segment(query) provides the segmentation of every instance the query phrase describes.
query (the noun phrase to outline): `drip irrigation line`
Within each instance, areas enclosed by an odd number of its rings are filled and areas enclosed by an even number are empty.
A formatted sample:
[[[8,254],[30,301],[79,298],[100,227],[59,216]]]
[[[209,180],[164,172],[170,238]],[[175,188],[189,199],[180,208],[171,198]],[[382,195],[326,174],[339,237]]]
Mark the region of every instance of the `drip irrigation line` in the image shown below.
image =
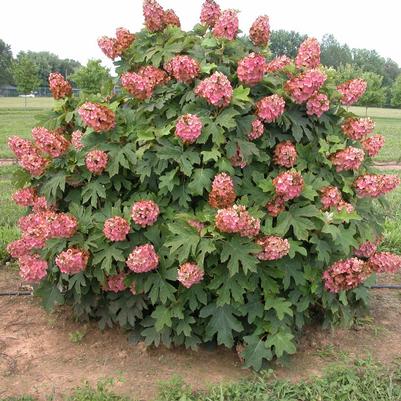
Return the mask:
[[[401,289],[401,285],[383,284],[375,284],[377,285],[373,285],[369,288],[376,289]]]
[[[6,291],[4,292],[0,292],[0,296],[29,296],[33,295],[33,293],[29,291]]]

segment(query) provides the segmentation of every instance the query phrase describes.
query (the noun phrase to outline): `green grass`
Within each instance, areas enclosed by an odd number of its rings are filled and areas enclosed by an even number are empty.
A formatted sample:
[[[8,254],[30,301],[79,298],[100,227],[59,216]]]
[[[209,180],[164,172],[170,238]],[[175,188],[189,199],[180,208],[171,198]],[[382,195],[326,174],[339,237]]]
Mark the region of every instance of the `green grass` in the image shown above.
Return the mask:
[[[24,107],[24,98],[14,98],[0,97],[0,158],[5,158],[14,157],[14,156],[7,146],[8,136],[17,135],[26,138],[30,137],[31,130],[36,124],[36,116],[51,108],[53,104],[53,99],[49,98],[27,98],[27,108]]]
[[[381,162],[401,161],[401,109],[368,108],[368,116],[374,119],[376,123],[376,127],[375,132],[382,134],[385,138],[385,144],[379,155],[374,159]],[[350,111],[361,116],[365,117],[365,108],[361,107],[350,107]]]
[[[384,197],[387,202],[387,206],[383,208],[378,204],[376,204],[376,213],[381,214],[385,217],[384,232],[384,240],[381,246],[381,250],[389,251],[401,254],[401,186],[400,186],[389,193]],[[401,171],[386,170],[380,172],[382,173],[399,175],[401,178]]]
[[[24,212],[23,208],[16,206],[14,202],[11,199],[11,195],[15,190],[13,187],[11,180],[13,171],[17,168],[14,166],[2,166],[0,169],[0,263],[3,263],[9,259],[9,256],[6,251],[6,247],[8,243],[18,238],[19,234],[16,224],[19,218]]]
[[[26,98],[27,105],[27,109],[46,109],[51,108],[54,102],[53,98],[47,97],[40,97],[36,98]],[[18,97],[0,97],[0,109],[25,109],[25,99]]]
[[[227,385],[213,386],[207,391],[194,393],[182,380],[178,379],[161,384],[159,394],[153,401],[401,401],[401,367],[396,365],[389,369],[370,360],[361,360],[350,364],[331,365],[325,371],[322,377],[314,377],[294,383],[287,381],[274,379],[271,372],[255,377],[255,379]],[[109,386],[112,382],[101,382],[95,389],[88,385],[75,389],[71,395],[56,399],[58,401],[135,401],[135,394],[130,398],[121,397],[113,393]],[[0,401],[37,401],[33,398],[24,397],[4,399]],[[55,397],[47,397],[48,401],[56,401]]]

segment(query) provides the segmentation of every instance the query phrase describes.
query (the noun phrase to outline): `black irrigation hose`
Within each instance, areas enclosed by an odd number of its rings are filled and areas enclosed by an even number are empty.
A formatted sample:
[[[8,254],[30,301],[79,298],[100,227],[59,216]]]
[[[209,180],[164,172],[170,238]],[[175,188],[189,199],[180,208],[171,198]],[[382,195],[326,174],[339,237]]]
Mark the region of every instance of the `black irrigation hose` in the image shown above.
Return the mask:
[[[33,295],[33,293],[29,291],[7,291],[5,292],[0,292],[0,296],[29,296]]]
[[[376,284],[378,285],[373,285],[369,288],[376,289],[401,289],[401,285],[383,284]]]

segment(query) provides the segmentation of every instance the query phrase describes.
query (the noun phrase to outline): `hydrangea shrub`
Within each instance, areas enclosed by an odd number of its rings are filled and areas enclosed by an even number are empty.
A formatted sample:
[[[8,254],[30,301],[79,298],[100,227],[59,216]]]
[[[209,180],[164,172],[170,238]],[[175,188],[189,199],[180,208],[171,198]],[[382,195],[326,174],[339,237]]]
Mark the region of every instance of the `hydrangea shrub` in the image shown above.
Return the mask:
[[[12,197],[18,205],[29,208],[19,222],[22,238],[10,244],[8,250],[19,262],[23,279],[40,283],[36,292],[48,308],[56,304],[71,304],[79,317],[97,319],[102,328],[116,324],[131,330],[135,339],[143,339],[147,345],[183,346],[192,348],[209,341],[240,349],[246,365],[259,369],[264,361],[295,352],[296,335],[315,315],[324,315],[327,321],[350,320],[355,307],[367,301],[367,287],[377,272],[395,272],[401,265],[401,256],[378,251],[382,229],[380,218],[374,214],[373,201],[399,185],[398,177],[374,173],[372,159],[383,145],[383,136],[372,134],[374,121],[359,118],[343,107],[353,104],[367,90],[365,81],[354,80],[335,87],[330,72],[320,65],[320,45],[313,37],[302,44],[295,61],[283,56],[272,60],[268,51],[269,17],[257,17],[248,36],[240,35],[237,11],[223,10],[212,0],[204,1],[199,24],[191,32],[184,32],[173,10],[164,10],[155,0],[144,0],[145,28],[134,35],[124,28],[117,29],[115,37],[103,37],[97,42],[105,54],[115,61],[120,91],[83,98],[72,96],[71,85],[58,73],[49,77],[56,105],[49,118],[32,131],[32,142],[15,136],[8,140],[21,168],[15,178],[20,188]]]

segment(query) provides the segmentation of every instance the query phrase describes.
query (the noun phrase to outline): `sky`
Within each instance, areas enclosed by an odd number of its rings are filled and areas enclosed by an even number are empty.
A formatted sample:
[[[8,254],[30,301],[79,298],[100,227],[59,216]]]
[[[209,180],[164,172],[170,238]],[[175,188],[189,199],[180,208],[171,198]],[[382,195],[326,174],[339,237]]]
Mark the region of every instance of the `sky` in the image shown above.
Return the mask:
[[[47,51],[57,54],[61,58],[69,58],[77,60],[84,64],[90,59],[101,59],[107,67],[112,65],[101,52],[97,45],[97,38],[104,35],[113,36],[116,27],[123,26],[134,32],[140,30],[143,24],[142,7],[142,0],[67,0],[63,1],[47,0],[6,0],[2,6],[2,17],[0,21],[0,38],[10,45],[15,56],[20,50]],[[246,33],[258,15],[269,15],[272,30],[284,29],[297,31],[321,39],[325,33],[332,33],[340,43],[346,43],[351,47],[374,49],[382,56],[391,58],[401,66],[401,48],[399,41],[401,37],[400,4],[398,0],[338,0],[334,1],[314,0],[277,0],[273,1],[253,0],[217,0],[223,9],[232,8],[240,10],[240,27]],[[183,29],[189,30],[198,22],[202,0],[159,0],[160,4],[166,8],[173,8],[181,20]]]

